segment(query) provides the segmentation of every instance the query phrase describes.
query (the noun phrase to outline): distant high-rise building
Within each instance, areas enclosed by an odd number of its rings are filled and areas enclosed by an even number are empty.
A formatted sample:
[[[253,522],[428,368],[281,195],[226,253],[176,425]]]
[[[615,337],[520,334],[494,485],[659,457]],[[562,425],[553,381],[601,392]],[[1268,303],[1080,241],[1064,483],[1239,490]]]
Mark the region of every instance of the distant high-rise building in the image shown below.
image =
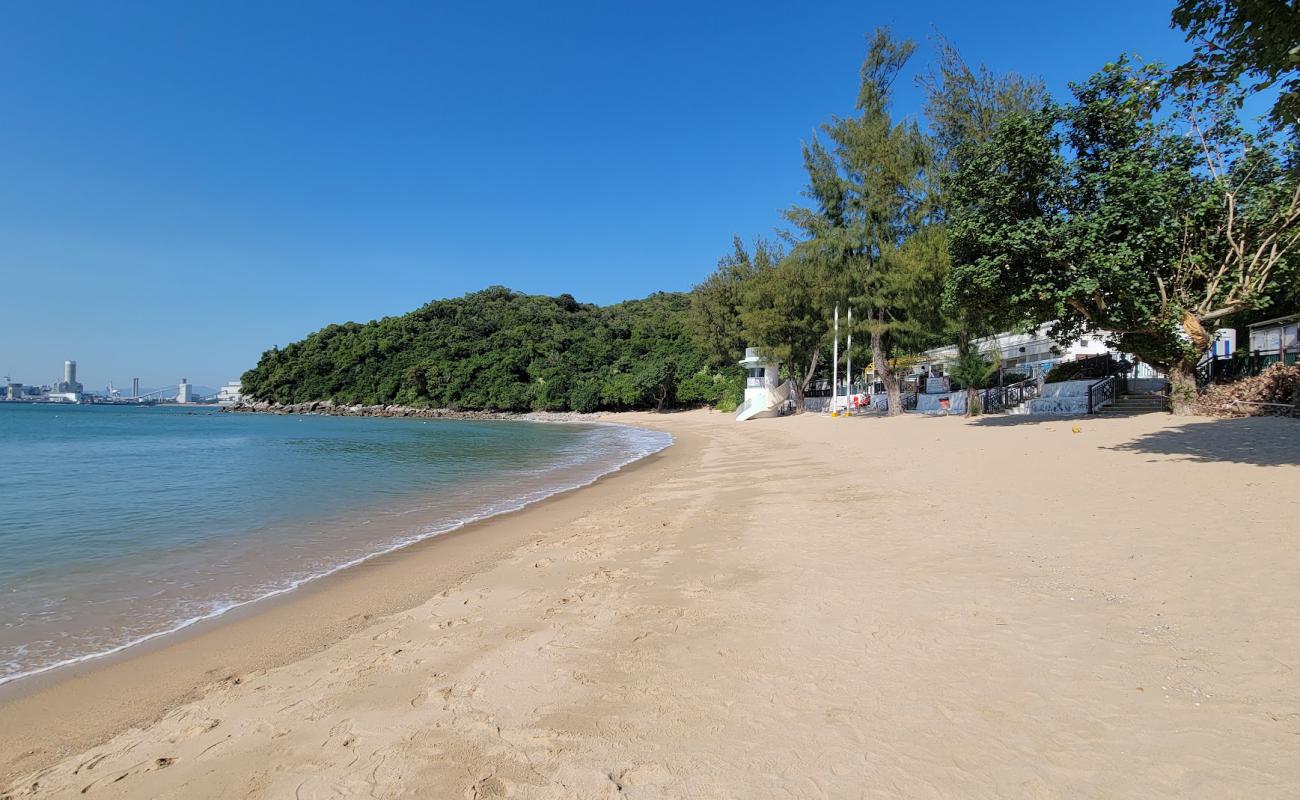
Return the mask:
[[[54,388],[57,393],[79,395],[82,391],[82,386],[76,379],[77,365],[75,361],[71,360],[66,360],[64,366],[63,380],[56,383]]]
[[[139,377],[132,379],[132,398],[139,398]]]
[[[190,403],[193,399],[193,386],[188,383],[186,378],[182,378],[178,388],[177,403]]]

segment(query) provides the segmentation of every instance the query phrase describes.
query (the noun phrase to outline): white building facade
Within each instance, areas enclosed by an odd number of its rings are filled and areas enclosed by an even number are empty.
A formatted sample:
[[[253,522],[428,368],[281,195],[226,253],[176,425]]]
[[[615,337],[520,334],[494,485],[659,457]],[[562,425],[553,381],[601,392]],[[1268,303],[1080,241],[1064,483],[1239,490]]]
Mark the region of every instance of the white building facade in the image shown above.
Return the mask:
[[[1044,374],[1057,363],[1077,360],[1107,353],[1119,354],[1105,344],[1106,333],[1089,334],[1063,346],[1047,335],[1052,323],[1047,323],[1029,333],[1005,333],[974,340],[973,344],[987,357],[998,356],[1004,371],[1022,373],[1029,376]],[[917,367],[943,367],[957,358],[956,344],[925,351]]]

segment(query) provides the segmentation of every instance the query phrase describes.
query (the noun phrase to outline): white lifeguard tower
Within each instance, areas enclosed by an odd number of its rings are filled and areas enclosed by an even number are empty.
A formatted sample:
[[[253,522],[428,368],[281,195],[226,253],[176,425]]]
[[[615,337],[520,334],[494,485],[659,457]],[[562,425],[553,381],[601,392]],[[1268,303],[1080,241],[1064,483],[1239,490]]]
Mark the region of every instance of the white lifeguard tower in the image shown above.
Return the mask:
[[[737,363],[746,370],[746,384],[744,402],[737,411],[736,421],[742,421],[757,417],[776,416],[783,412],[789,401],[790,388],[789,384],[781,385],[779,375],[779,363],[760,354],[758,348],[746,348],[746,357]]]

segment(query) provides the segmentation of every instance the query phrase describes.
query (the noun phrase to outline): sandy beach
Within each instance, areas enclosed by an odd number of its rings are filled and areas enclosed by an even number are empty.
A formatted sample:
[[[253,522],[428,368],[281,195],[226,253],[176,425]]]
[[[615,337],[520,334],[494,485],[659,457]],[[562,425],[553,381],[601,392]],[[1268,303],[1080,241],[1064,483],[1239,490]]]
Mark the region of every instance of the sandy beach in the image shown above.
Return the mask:
[[[1072,421],[1022,417],[833,419],[817,415],[734,424],[726,414],[621,414],[621,421],[673,432],[676,445],[592,486],[363,565],[277,602],[109,661],[4,687],[0,702],[0,798],[600,798],[1293,797],[1300,782],[1300,550],[1300,422],[1283,419],[1207,420],[1154,415]]]

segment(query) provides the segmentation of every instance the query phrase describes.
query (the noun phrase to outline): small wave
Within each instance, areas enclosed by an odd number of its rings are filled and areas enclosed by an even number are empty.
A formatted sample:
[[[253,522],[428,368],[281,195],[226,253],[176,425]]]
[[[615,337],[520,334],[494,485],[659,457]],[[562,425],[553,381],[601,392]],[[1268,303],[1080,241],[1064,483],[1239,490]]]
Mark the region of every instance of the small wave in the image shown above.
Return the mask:
[[[626,457],[613,463],[609,468],[583,480],[537,490],[486,508],[479,513],[426,529],[416,534],[400,538],[379,549],[345,561],[329,568],[295,579],[250,599],[234,602],[218,603],[209,611],[184,619],[165,629],[145,634],[108,648],[18,672],[0,675],[0,685],[82,663],[115,655],[131,648],[184,630],[202,622],[216,619],[234,610],[286,594],[308,583],[359,565],[370,560],[493,517],[515,512],[548,498],[585,487],[634,463],[669,447],[674,440],[671,434],[605,421],[599,421],[592,424],[619,428],[628,433],[628,440],[632,446],[625,451]],[[555,470],[585,462],[577,461],[553,465],[550,469]],[[10,669],[20,668],[16,661],[8,661],[3,666]],[[569,424],[561,422],[537,422],[532,424]]]

